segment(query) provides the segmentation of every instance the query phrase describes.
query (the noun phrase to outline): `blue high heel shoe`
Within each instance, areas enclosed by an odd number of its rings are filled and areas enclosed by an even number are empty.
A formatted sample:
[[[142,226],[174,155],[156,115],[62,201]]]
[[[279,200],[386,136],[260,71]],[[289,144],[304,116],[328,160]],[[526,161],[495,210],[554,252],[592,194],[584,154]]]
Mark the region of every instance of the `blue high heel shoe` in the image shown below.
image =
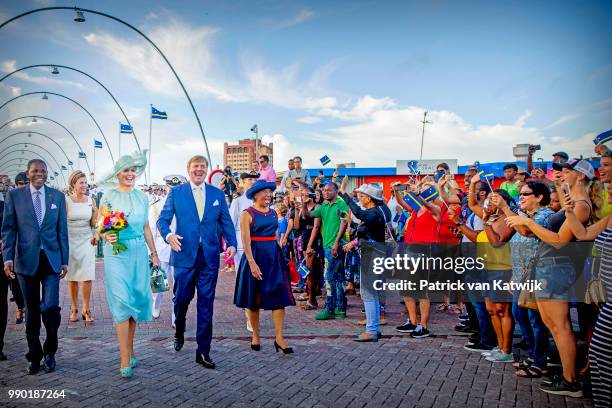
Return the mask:
[[[132,357],[130,359],[130,363],[132,368],[136,368],[138,364],[138,362],[136,358]]]
[[[120,368],[120,373],[122,378],[131,378],[132,376],[132,367],[126,367],[124,368]]]

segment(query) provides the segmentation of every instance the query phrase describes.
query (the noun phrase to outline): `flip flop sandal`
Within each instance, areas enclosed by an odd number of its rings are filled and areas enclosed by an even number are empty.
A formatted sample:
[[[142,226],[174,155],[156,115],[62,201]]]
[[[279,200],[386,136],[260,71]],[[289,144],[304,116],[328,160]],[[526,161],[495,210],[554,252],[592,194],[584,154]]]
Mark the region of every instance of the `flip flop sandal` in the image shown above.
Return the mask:
[[[519,369],[525,369],[530,367],[533,363],[533,361],[529,358],[526,359],[526,360],[518,362],[513,363],[513,367],[518,370]]]
[[[516,371],[516,376],[522,378],[540,378],[545,375],[547,374],[547,370],[541,370],[540,368],[533,366],[525,368]]]
[[[449,310],[450,305],[448,304],[443,303],[441,304],[434,309],[438,312],[441,312]]]
[[[306,302],[306,304],[302,306],[302,309],[305,310],[316,310],[317,308],[318,307],[311,304],[308,302]]]

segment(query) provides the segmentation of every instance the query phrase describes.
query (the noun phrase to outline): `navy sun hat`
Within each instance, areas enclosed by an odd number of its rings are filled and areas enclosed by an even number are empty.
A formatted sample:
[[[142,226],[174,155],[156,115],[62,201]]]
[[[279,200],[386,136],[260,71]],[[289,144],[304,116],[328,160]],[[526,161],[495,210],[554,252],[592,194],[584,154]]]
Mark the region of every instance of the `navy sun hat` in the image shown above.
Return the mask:
[[[276,188],[276,184],[272,182],[267,182],[264,180],[257,180],[250,189],[246,192],[246,196],[247,198],[252,200],[254,199],[254,195],[259,192],[266,189],[271,189],[269,190],[274,191]]]

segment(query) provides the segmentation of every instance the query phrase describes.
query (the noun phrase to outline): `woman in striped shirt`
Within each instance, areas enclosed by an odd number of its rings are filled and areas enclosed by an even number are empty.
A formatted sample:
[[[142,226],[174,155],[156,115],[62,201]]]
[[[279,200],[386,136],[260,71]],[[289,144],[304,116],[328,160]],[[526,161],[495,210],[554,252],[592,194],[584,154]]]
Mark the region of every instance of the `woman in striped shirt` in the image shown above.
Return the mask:
[[[592,388],[594,407],[612,407],[612,302],[610,298],[612,291],[612,217],[608,215],[586,229],[573,213],[573,201],[566,196],[565,201],[566,216],[574,234],[580,240],[595,240],[595,247],[602,255],[599,272],[607,293],[607,298],[599,314],[589,349],[589,354]],[[612,184],[608,184],[608,203],[612,204]]]

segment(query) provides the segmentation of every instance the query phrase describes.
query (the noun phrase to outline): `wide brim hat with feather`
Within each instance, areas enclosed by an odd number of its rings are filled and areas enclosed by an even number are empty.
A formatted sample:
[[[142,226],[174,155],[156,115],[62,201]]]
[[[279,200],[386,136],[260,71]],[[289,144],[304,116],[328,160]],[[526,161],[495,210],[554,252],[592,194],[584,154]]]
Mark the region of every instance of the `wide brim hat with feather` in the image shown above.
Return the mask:
[[[145,171],[147,163],[147,154],[148,150],[144,150],[135,152],[131,154],[121,156],[115,163],[113,169],[104,177],[97,182],[98,185],[102,185],[106,187],[115,187],[119,185],[118,174],[124,170],[132,167],[136,167],[136,178],[140,177]]]

